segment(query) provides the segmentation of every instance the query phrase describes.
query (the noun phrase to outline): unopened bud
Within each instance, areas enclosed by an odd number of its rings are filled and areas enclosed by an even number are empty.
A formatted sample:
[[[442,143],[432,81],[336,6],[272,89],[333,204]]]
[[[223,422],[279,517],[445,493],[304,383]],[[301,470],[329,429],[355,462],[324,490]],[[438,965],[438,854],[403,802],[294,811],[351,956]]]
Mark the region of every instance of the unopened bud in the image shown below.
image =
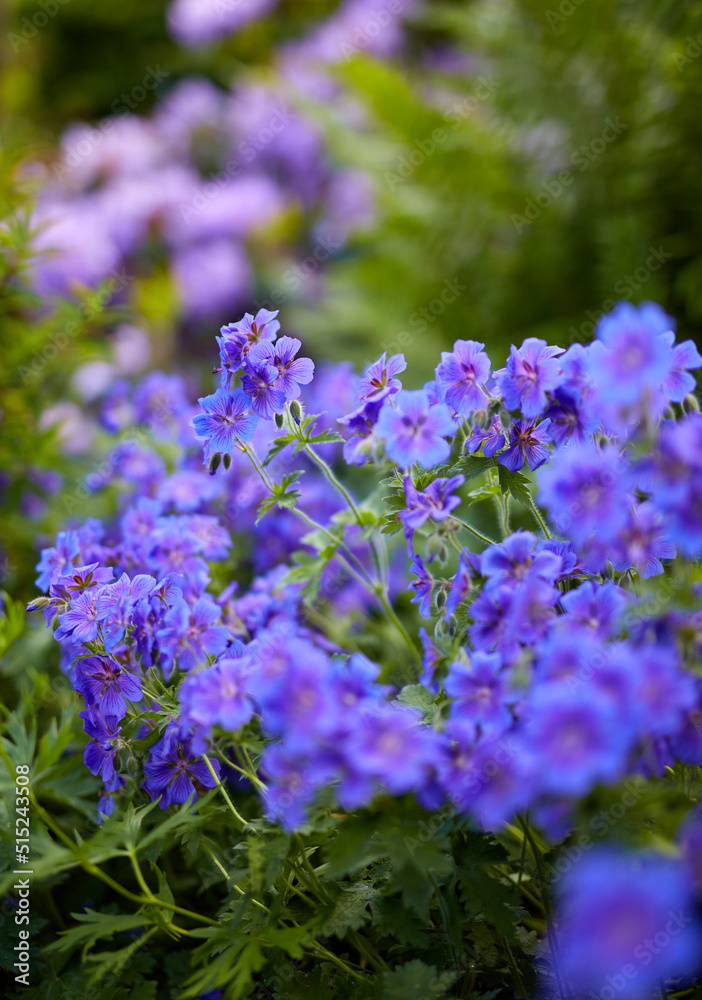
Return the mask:
[[[227,453],[223,455],[223,466],[226,472],[230,469],[231,463],[231,454]]]
[[[26,610],[30,612],[42,610],[43,608],[52,603],[51,598],[40,596],[29,603]]]
[[[275,413],[275,422],[278,429],[282,428],[284,423],[284,419],[283,414]]]
[[[302,409],[301,405],[298,400],[293,399],[289,405],[291,416],[298,425],[302,416]]]
[[[691,393],[686,395],[682,404],[683,408],[686,413],[695,412],[700,412],[700,405],[695,395]]]
[[[220,465],[222,457],[220,453],[215,453],[211,458],[209,464],[209,474],[214,477]]]
[[[436,598],[436,603],[437,609],[441,610],[445,607],[447,598],[446,592],[443,588],[438,591]]]

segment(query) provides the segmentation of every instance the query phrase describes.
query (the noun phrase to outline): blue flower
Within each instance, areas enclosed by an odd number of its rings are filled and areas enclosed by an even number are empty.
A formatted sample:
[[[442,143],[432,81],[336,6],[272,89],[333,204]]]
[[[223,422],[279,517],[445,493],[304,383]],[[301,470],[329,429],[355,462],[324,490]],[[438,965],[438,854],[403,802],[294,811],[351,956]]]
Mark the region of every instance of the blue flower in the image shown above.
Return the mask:
[[[278,369],[274,365],[267,362],[256,363],[247,361],[245,369],[245,373],[242,377],[242,388],[249,398],[249,405],[258,416],[264,419],[272,419],[276,413],[282,413],[286,402],[285,394],[278,385],[279,377]]]
[[[458,427],[447,405],[441,403],[432,405],[424,390],[401,390],[393,399],[393,406],[387,399],[379,415],[377,430],[380,437],[385,439],[387,455],[402,468],[407,468],[416,462],[426,467],[430,467],[449,458],[450,446],[445,437],[454,435]]]
[[[169,805],[182,805],[198,790],[214,788],[216,782],[205,762],[193,753],[189,741],[185,739],[179,740],[177,734],[176,727],[173,723],[166,731],[163,737],[152,749],[148,760],[144,766],[145,779],[141,786],[147,791],[153,801],[160,797],[159,809],[165,810]],[[211,763],[218,776],[220,772],[219,761],[213,759]]]
[[[542,414],[547,402],[547,392],[556,388],[560,377],[560,366],[556,358],[563,353],[563,348],[547,345],[545,341],[535,338],[527,338],[518,350],[513,344],[505,368],[495,372],[495,380],[502,394],[505,407],[510,410],[520,409],[523,416],[528,419],[532,419]]]
[[[454,509],[462,503],[460,497],[453,495],[453,491],[460,487],[465,481],[464,476],[460,475],[449,478],[438,478],[430,483],[422,492],[417,491],[413,483],[412,478],[409,474],[404,477],[405,494],[407,507],[399,515],[406,528],[413,531],[419,528],[430,518],[436,521],[446,520]]]
[[[532,472],[548,461],[549,457],[548,444],[551,440],[550,427],[551,421],[547,419],[537,425],[533,421],[519,420],[514,421],[510,430],[510,443],[508,448],[498,456],[498,462],[512,471],[518,471],[523,467],[525,460]]]
[[[250,351],[246,368],[267,364],[275,368],[279,374],[274,387],[282,392],[287,400],[299,398],[301,391],[300,386],[311,382],[314,375],[314,363],[308,358],[294,358],[301,346],[300,339],[283,336],[274,344],[269,341],[261,342]]]
[[[562,973],[579,997],[604,995],[605,989],[626,1000],[655,995],[665,979],[691,976],[698,970],[701,926],[688,872],[679,861],[651,853],[627,854],[617,848],[597,847],[568,870],[558,887],[556,915],[559,939],[559,961]]]
[[[484,350],[484,343],[468,340],[459,340],[454,343],[453,352],[442,352],[442,360],[436,369],[436,382],[440,394],[456,413],[463,415],[485,408],[487,402],[483,387],[490,374],[490,361]]]
[[[117,721],[123,718],[127,711],[127,701],[138,703],[142,698],[141,682],[138,678],[124,669],[116,662],[104,657],[93,656],[79,660],[76,669],[75,687],[85,698],[86,704],[92,707],[104,717],[112,717]]]
[[[207,441],[210,451],[229,453],[234,449],[237,440],[248,441],[252,439],[258,419],[247,411],[252,407],[252,402],[244,391],[235,388],[231,394],[220,388],[211,395],[198,400],[204,412],[195,416],[191,421],[197,439]]]

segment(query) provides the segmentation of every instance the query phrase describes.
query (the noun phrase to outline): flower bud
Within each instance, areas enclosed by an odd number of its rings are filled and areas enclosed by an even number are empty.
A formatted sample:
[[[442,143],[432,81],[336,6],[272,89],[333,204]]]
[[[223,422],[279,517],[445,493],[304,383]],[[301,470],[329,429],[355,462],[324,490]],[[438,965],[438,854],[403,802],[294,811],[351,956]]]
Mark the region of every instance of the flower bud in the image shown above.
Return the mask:
[[[289,405],[291,415],[297,424],[299,425],[302,414],[302,409],[301,405],[298,400],[293,399]]]
[[[226,472],[230,469],[231,463],[231,456],[228,452],[223,455],[223,466]]]
[[[699,402],[694,394],[691,393],[686,395],[682,403],[683,409],[686,413],[695,412],[700,412],[700,407]]]
[[[277,428],[281,429],[284,423],[284,419],[283,414],[275,413],[275,421]]]
[[[442,587],[436,595],[436,606],[438,610],[443,610],[446,604],[447,599],[446,592]]]
[[[214,477],[220,465],[222,457],[220,453],[216,453],[212,455],[209,464],[209,474]]]

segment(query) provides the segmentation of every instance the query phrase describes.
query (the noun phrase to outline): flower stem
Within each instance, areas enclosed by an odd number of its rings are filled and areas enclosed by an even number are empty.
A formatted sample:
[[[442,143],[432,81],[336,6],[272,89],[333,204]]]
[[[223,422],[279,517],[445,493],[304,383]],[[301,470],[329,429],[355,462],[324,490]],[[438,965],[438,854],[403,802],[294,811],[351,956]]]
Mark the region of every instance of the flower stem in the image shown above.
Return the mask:
[[[250,825],[238,812],[232,802],[226,790],[220,780],[209,759],[206,754],[203,754],[203,758],[215,782],[234,816],[244,829]]]
[[[485,543],[489,545],[496,544],[496,542],[488,536],[483,534],[471,525],[452,514],[453,519]]]

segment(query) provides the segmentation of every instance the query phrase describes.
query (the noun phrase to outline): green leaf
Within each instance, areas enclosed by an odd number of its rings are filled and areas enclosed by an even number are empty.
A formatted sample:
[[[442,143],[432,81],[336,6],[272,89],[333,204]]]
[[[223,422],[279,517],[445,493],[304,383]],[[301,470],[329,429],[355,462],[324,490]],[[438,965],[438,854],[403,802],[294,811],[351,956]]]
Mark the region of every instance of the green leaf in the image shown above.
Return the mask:
[[[383,985],[382,1000],[436,1000],[444,996],[458,976],[458,972],[443,972],[439,974],[435,966],[428,966],[420,960],[416,959],[398,967],[391,973],[383,973],[382,980]]]
[[[290,835],[283,831],[279,831],[268,837],[249,837],[247,853],[252,891],[255,896],[270,888],[277,879],[281,877],[290,846]]]
[[[335,902],[333,910],[319,930],[322,936],[335,936],[342,939],[349,929],[358,930],[370,919],[371,915],[368,909],[369,905],[380,893],[368,882],[360,881],[347,886],[343,887],[340,895]]]
[[[288,488],[294,485],[302,474],[304,470],[296,470],[289,474],[285,474],[280,484],[274,484],[272,492],[260,504],[258,509],[257,524],[276,504],[281,508],[293,509],[302,497],[299,490]]]
[[[83,959],[91,946],[100,938],[111,937],[115,934],[145,926],[149,922],[147,918],[139,915],[115,914],[108,914],[86,909],[83,913],[71,913],[74,920],[78,921],[79,926],[60,932],[58,939],[51,942],[45,950],[49,952],[57,952],[70,951],[81,945]]]
[[[515,499],[527,505],[531,505],[531,496],[529,488],[530,484],[528,479],[519,472],[513,472],[502,465],[498,465],[498,470],[499,480],[501,491],[503,495],[509,492]]]
[[[435,704],[435,700],[434,696],[424,685],[418,684],[404,686],[398,695],[396,700],[403,704],[418,708],[426,715],[434,710]]]
[[[275,438],[267,454],[262,463],[263,467],[266,467],[288,444],[297,439],[291,434],[287,434],[277,438]]]
[[[477,477],[498,464],[494,457],[489,457],[470,455],[461,459],[455,467],[455,471],[462,473],[467,481]]]

